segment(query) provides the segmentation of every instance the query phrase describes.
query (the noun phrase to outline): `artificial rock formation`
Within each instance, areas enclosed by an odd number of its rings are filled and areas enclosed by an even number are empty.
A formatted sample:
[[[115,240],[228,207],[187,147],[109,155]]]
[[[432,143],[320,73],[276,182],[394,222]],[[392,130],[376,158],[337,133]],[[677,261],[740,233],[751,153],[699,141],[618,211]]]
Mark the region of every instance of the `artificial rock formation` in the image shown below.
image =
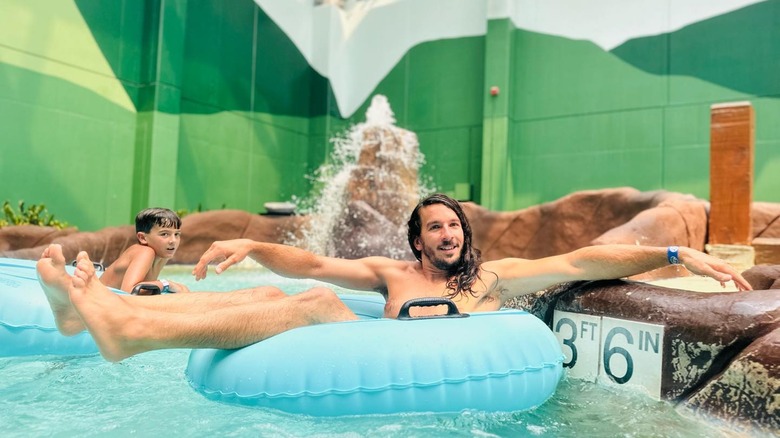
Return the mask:
[[[714,417],[725,422],[735,424],[738,428],[750,431],[756,430],[776,434],[780,433],[780,402],[778,398],[780,393],[780,328],[776,328],[755,339],[741,351],[719,375],[710,380],[684,401],[681,408],[709,417]]]
[[[748,282],[757,290],[780,289],[780,265],[757,265],[742,273]]]
[[[21,246],[14,250],[0,252],[0,257],[36,260],[40,257],[44,249],[51,243],[57,243],[63,245],[63,252],[67,260],[74,260],[79,251],[86,251],[94,261],[107,265],[111,263],[129,246],[136,243],[135,230],[134,226],[128,225],[116,227],[108,227],[95,232],[87,232],[49,233],[43,238],[34,238],[26,245]]]
[[[0,253],[24,249],[44,245],[56,239],[64,237],[79,232],[76,228],[72,227],[66,228],[61,230],[53,227],[48,227],[33,225],[20,225],[0,228]]]
[[[681,245],[704,250],[708,203],[685,194],[661,191],[641,192],[631,187],[578,192],[550,203],[510,212],[491,211],[471,202],[463,203],[464,211],[472,224],[474,245],[482,251],[484,261],[506,257],[536,258],[568,252],[586,245],[616,243],[665,246]],[[288,236],[299,231],[309,218],[297,216],[264,216],[236,210],[216,210],[184,216],[182,246],[172,263],[194,263],[212,241],[251,236],[261,241],[286,242]],[[45,246],[52,242],[63,243],[68,257],[83,249],[106,264],[111,263],[127,245],[135,243],[134,227],[111,227],[92,233],[80,233],[73,229],[59,231],[45,227],[23,226],[0,228],[0,257],[37,259]],[[405,222],[416,201],[401,197],[389,207],[382,207],[373,201],[372,186],[359,186],[356,181],[351,189],[357,194],[349,203],[346,228],[357,228],[354,233],[341,232],[334,240],[340,242],[340,247],[361,247],[360,252],[339,255],[354,258],[360,256],[382,254],[376,250],[388,245],[387,239],[378,239],[371,244],[363,237],[380,235],[380,231]],[[755,203],[753,214],[753,228],[756,238],[780,238],[780,204]],[[407,248],[404,224],[394,238]],[[412,180],[410,175],[403,184]]]
[[[481,249],[485,260],[492,260],[506,257],[537,258],[564,253],[593,244],[618,243],[664,246],[674,244],[688,246],[702,250],[705,242],[706,228],[706,203],[689,195],[661,191],[641,192],[631,187],[577,192],[555,201],[520,210],[508,212],[490,211],[474,203],[463,203],[464,210],[473,226],[475,246]]]
[[[195,264],[214,241],[244,238],[262,242],[282,243],[286,235],[293,232],[300,226],[304,219],[299,216],[269,215],[258,215],[239,210],[217,210],[188,215],[182,219],[182,242],[174,258],[170,263],[189,264]]]
[[[392,126],[378,125],[368,125],[362,131],[361,148],[357,162],[350,172],[343,200],[343,208],[338,211],[328,234],[333,242],[332,256],[352,259],[376,255],[400,258],[407,253],[405,229],[409,214],[418,202],[418,179],[419,153],[416,135],[412,132]]]
[[[393,224],[405,224],[411,211],[418,201],[418,166],[419,150],[416,134],[396,127],[370,126],[363,131],[362,147],[356,165],[352,170],[346,192],[351,201],[359,201],[365,203]]]
[[[219,210],[187,215],[182,220],[182,240],[179,248],[171,263],[194,264],[214,241],[241,238],[247,238],[259,241],[281,243],[285,235],[299,226],[304,218],[293,216],[258,215],[238,210]],[[132,224],[118,227],[110,227],[94,232],[74,232],[60,233],[52,232],[46,235],[49,238],[42,238],[36,233],[31,233],[31,246],[0,252],[0,257],[4,257],[37,260],[45,248],[53,242],[63,245],[63,252],[67,260],[74,260],[79,251],[86,251],[92,260],[107,266],[111,263],[128,247],[137,243],[135,228]],[[21,227],[8,227],[10,231]]]
[[[555,201],[519,210],[507,212],[491,211],[471,202],[462,204],[471,223],[480,225],[473,227],[475,247],[481,248],[485,261],[507,257],[537,258],[564,253],[589,245],[617,243],[650,246],[665,246],[672,245],[687,246],[701,251],[705,250],[709,203],[693,196],[664,191],[641,192],[631,187],[576,192]],[[752,223],[754,238],[780,238],[780,204],[758,202],[753,204]]]
[[[760,238],[780,238],[780,203],[754,202],[751,211],[753,235],[753,239]]]

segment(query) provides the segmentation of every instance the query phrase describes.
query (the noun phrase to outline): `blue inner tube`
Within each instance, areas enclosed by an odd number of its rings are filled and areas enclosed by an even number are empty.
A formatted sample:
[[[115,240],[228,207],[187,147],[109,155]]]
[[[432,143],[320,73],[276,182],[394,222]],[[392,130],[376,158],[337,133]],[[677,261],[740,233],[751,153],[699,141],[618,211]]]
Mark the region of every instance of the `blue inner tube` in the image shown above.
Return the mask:
[[[553,394],[562,376],[563,354],[555,337],[543,322],[527,312],[516,310],[475,313],[466,318],[421,319],[403,320],[381,318],[385,300],[377,295],[343,295],[342,299],[362,320],[296,328],[238,350],[201,349],[192,351],[186,371],[187,378],[193,388],[212,400],[317,416],[330,416],[416,412],[458,412],[469,409],[493,412],[526,410],[542,404]]]
[[[524,311],[512,310],[478,313],[462,318],[396,320],[383,318],[384,299],[377,294],[349,294],[340,297],[362,320],[297,328],[238,350],[192,350],[186,372],[190,384],[208,398],[230,403],[278,409],[286,412],[325,416],[411,412],[457,412],[467,409],[490,411],[520,411],[540,405],[553,394],[562,375],[563,354],[555,337],[543,322]],[[57,329],[48,303],[38,281],[34,261],[0,258],[0,356],[61,355],[85,355],[98,353],[97,345],[86,331],[71,337],[62,336]]]
[[[0,357],[42,355],[86,355],[99,353],[97,346],[87,330],[72,337],[63,336],[56,327],[50,307],[38,281],[35,265],[36,261],[0,258]],[[74,271],[72,267],[65,267],[70,272]]]

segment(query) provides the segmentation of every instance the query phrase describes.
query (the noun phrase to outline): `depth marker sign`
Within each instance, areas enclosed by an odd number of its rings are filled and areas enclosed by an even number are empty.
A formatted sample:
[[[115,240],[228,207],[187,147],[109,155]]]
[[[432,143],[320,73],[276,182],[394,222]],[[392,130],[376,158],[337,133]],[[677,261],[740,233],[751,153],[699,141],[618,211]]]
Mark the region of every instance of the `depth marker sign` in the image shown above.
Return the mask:
[[[569,368],[568,375],[575,378],[604,383],[630,384],[644,387],[652,398],[660,399],[664,332],[664,326],[633,321],[561,311],[555,310],[553,322],[553,331],[560,343],[565,356],[564,367]]]

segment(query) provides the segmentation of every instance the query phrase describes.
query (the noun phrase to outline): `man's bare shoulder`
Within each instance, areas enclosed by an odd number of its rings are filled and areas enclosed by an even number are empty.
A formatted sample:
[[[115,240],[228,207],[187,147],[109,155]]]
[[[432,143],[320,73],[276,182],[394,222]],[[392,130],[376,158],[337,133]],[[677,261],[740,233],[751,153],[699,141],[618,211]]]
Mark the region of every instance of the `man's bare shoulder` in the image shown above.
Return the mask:
[[[381,256],[372,256],[361,259],[365,264],[379,271],[402,271],[415,270],[419,263],[418,261],[400,260],[390,258]]]

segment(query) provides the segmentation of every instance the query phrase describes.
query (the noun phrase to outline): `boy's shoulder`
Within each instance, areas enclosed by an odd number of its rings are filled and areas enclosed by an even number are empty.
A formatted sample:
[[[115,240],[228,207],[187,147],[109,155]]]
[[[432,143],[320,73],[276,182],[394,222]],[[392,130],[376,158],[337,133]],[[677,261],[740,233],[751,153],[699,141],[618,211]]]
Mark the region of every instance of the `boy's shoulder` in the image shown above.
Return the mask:
[[[135,243],[123,250],[123,253],[132,252],[144,252],[149,251],[153,252],[154,251],[150,246],[139,243]]]
[[[155,255],[155,251],[151,247],[137,243],[125,249],[120,255],[119,259],[123,259],[128,260],[146,256],[146,257],[150,257],[153,259]]]

